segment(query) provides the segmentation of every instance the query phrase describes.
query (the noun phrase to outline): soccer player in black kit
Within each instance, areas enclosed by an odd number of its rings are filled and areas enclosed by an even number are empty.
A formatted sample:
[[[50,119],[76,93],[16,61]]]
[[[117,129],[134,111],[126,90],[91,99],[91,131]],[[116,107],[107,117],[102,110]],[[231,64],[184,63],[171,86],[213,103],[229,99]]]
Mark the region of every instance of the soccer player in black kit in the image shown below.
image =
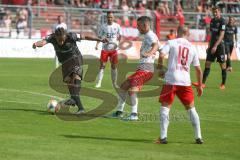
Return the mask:
[[[68,86],[69,92],[71,96],[71,98],[65,101],[64,104],[67,105],[73,105],[71,106],[77,105],[78,109],[77,114],[85,113],[84,112],[84,108],[81,102],[79,94],[80,93],[81,83],[83,73],[83,69],[82,67],[83,63],[83,59],[81,53],[78,48],[76,42],[82,40],[90,40],[94,41],[107,42],[107,40],[103,39],[96,38],[88,36],[85,36],[81,34],[72,33],[72,32],[67,33],[67,32],[64,28],[60,27],[58,28],[57,28],[53,34],[51,34],[44,39],[35,43],[31,46],[35,49],[37,47],[42,47],[48,43],[51,43],[53,46],[59,61],[62,65],[62,72],[63,80]]]
[[[226,26],[224,38],[225,48],[225,52],[227,55],[227,71],[232,71],[231,60],[231,54],[233,50],[234,44],[238,45],[237,44],[237,28],[235,24],[234,25],[235,21],[233,16],[232,18],[230,15],[228,22]]]
[[[224,42],[223,42],[225,31],[225,27],[226,27],[225,23],[225,19],[221,16],[220,10],[218,7],[214,7],[213,6],[212,11],[214,18],[211,19],[210,25],[211,37],[210,41],[208,45],[207,51],[207,55],[205,65],[205,69],[203,75],[203,79],[202,81],[203,85],[202,87],[204,88],[208,76],[210,72],[210,68],[213,61],[214,62],[217,57],[217,62],[219,62],[222,72],[222,82],[220,86],[220,89],[225,89],[225,83],[227,75],[226,72],[226,66],[225,49]],[[194,82],[196,83],[191,83],[195,86],[198,86],[198,83]]]

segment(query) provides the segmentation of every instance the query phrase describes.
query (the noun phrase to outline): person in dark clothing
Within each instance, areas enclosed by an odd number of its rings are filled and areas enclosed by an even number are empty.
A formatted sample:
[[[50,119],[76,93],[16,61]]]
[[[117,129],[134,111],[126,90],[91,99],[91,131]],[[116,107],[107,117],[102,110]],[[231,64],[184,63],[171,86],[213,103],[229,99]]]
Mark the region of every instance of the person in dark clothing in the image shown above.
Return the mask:
[[[77,114],[85,113],[84,112],[84,108],[81,102],[80,97],[80,93],[81,83],[83,72],[83,60],[82,55],[80,51],[77,46],[77,42],[83,40],[90,40],[94,41],[107,42],[107,40],[88,36],[84,36],[83,34],[78,34],[71,32],[67,32],[64,28],[61,27],[57,28],[53,34],[51,34],[44,39],[34,43],[32,47],[35,49],[37,47],[42,47],[50,42],[53,46],[59,61],[62,65],[62,72],[63,82],[67,83],[69,91],[71,98],[65,101],[64,104],[66,105],[70,105],[74,106],[77,105],[78,109]]]
[[[209,44],[208,44],[206,61],[205,64],[205,68],[203,74],[202,87],[205,88],[205,84],[208,76],[210,72],[210,69],[212,62],[214,62],[216,58],[218,63],[219,62],[222,72],[222,81],[220,87],[220,89],[225,89],[225,84],[227,76],[226,69],[226,68],[225,47],[223,39],[224,39],[225,30],[226,26],[225,24],[225,20],[221,15],[220,9],[217,7],[213,7],[212,10],[212,12],[214,16],[214,18],[212,18],[210,24],[210,28],[211,36]],[[193,86],[198,86],[199,84],[195,82],[191,84],[195,85]]]
[[[227,56],[227,71],[232,71],[231,60],[231,56],[233,49],[235,43],[237,46],[237,28],[235,24],[234,25],[235,21],[233,16],[232,18],[230,15],[228,23],[226,26],[224,38],[225,50],[225,52]]]

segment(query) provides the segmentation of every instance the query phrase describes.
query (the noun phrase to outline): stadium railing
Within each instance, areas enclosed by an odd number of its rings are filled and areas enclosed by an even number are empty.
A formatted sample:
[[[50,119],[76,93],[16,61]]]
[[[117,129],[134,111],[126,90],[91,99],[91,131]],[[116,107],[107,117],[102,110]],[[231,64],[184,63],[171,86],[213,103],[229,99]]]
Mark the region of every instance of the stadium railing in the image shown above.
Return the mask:
[[[97,33],[98,28],[102,23],[106,21],[106,12],[110,11],[105,9],[85,8],[64,7],[48,6],[34,6],[26,5],[28,6],[16,5],[0,5],[4,10],[10,10],[12,13],[12,26],[10,30],[6,30],[4,27],[0,27],[0,37],[11,38],[41,38],[52,32],[52,28],[53,24],[57,22],[57,16],[61,15],[65,17],[66,23],[68,27],[69,31],[80,32],[93,35]],[[159,16],[155,11],[145,10],[145,12],[134,10],[128,11],[126,12],[122,10],[112,10],[114,13],[116,18],[116,22],[120,24],[123,28],[124,36],[132,40],[138,40],[138,33],[136,27],[136,20],[139,16],[144,15],[151,17],[153,21],[152,25],[152,29],[156,32],[160,40],[164,40],[166,35],[170,29],[178,28],[179,22],[179,17],[175,16]],[[21,9],[26,9],[28,12],[27,20],[28,26],[18,34],[16,28],[16,23],[17,13]],[[201,16],[205,16],[205,13],[187,12],[183,12],[185,23],[191,28],[195,29],[200,28],[196,17],[200,14]],[[239,25],[240,14],[222,14],[226,17],[230,15],[236,17],[236,18]],[[4,13],[0,15],[0,21],[4,14]]]

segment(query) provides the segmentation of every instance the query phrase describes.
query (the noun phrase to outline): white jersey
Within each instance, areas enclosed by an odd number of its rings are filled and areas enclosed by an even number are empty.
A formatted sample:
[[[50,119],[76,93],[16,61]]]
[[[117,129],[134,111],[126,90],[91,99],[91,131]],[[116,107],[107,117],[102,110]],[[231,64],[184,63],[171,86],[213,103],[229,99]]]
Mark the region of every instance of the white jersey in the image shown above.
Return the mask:
[[[154,55],[147,57],[144,56],[145,53],[151,50],[152,46],[153,43],[157,43],[159,44],[158,38],[157,36],[154,32],[150,30],[150,31],[145,34],[143,39],[142,44],[140,51],[140,63],[137,69],[153,72],[154,72],[154,67],[155,55]]]
[[[99,31],[99,37],[103,38],[107,38],[109,42],[116,43],[114,44],[118,45],[118,39],[121,34],[122,36],[121,28],[119,24],[113,22],[112,25],[105,24],[104,23],[101,27]],[[102,49],[104,50],[108,50],[107,45],[106,43],[103,43]]]
[[[178,38],[173,40],[169,40],[163,47],[161,51],[161,53],[170,55],[168,57],[168,69],[165,75],[165,80],[167,84],[176,85],[186,86],[190,86],[191,85],[190,72],[190,65],[196,66],[200,66],[198,55],[194,50],[192,44],[186,39],[182,38]]]

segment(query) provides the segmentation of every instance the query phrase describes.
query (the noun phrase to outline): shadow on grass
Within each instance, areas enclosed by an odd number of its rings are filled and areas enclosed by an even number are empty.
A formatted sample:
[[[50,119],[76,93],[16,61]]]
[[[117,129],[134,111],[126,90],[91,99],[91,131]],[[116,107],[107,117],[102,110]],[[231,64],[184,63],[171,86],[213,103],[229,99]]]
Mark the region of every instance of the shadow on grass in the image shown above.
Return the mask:
[[[130,142],[134,142],[147,143],[151,143],[155,142],[153,140],[141,139],[137,139],[123,138],[119,138],[107,137],[103,137],[89,136],[73,135],[60,135],[66,138],[79,139],[90,139],[94,140],[113,141],[119,141]]]
[[[31,112],[43,115],[52,115],[46,111],[34,109],[30,109],[16,108],[10,108],[12,109],[6,108],[0,108],[0,112],[1,110],[4,111],[14,111],[27,112]]]

